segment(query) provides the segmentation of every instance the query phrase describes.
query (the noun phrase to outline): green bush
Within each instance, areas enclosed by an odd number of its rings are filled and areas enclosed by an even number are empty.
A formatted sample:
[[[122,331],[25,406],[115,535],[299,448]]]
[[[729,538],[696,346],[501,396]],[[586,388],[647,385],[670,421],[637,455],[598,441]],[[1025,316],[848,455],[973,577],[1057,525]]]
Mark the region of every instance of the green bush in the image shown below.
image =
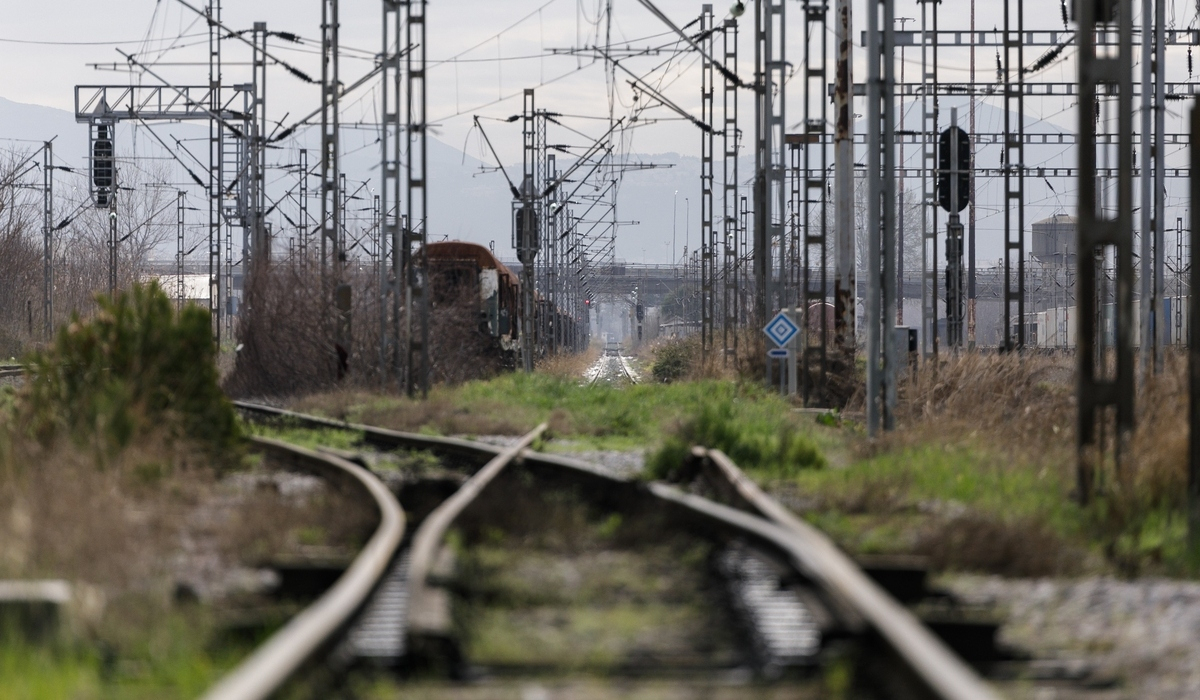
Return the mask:
[[[685,378],[691,371],[696,358],[695,343],[687,339],[668,342],[658,347],[655,351],[655,359],[651,372],[656,381],[668,383]]]
[[[773,476],[787,476],[801,469],[820,468],[825,465],[824,457],[812,441],[783,416],[776,419],[738,415],[731,400],[705,403],[672,434],[668,436],[659,449],[647,456],[647,473],[653,478],[669,478],[688,457],[691,446],[698,445],[722,451],[743,469],[765,472]]]
[[[80,444],[91,446],[102,457],[110,456],[127,446],[137,437],[164,430],[168,439],[184,438],[217,454],[234,446],[240,435],[233,408],[219,387],[208,311],[191,305],[176,314],[173,303],[156,283],[135,286],[112,299],[100,298],[97,316],[85,321],[75,314],[49,348],[29,354],[24,363],[30,376],[20,398],[20,411],[37,438],[46,444],[63,434]]]

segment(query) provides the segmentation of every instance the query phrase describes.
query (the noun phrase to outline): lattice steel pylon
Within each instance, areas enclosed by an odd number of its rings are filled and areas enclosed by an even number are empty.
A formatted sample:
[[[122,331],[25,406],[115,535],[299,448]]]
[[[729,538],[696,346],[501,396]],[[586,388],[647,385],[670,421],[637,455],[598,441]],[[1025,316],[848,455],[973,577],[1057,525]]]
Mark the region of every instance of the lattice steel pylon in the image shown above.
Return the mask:
[[[1005,138],[1003,148],[1004,198],[1003,204],[1005,224],[1003,314],[1005,351],[1021,351],[1026,343],[1025,296],[1024,170],[1024,99],[1025,87],[1023,54],[1024,0],[1004,0],[1004,41],[1003,52],[1004,104],[1004,126]]]
[[[897,365],[896,339],[893,327],[896,274],[895,242],[894,113],[894,0],[868,0],[867,55],[868,186],[867,209],[868,267],[867,272],[868,292],[866,300],[867,350],[867,422],[869,435],[875,436],[881,428],[887,430],[894,428],[895,417]]]
[[[806,406],[825,400],[828,365],[827,351],[833,334],[826,308],[828,281],[827,273],[829,260],[827,180],[830,154],[825,139],[828,125],[826,87],[828,80],[826,66],[828,33],[827,28],[828,0],[805,0],[803,111],[801,154],[803,162],[799,182],[799,237],[803,253],[800,263],[800,292],[798,300],[802,308],[802,350],[800,380],[802,396]]]
[[[1113,465],[1118,471],[1134,426],[1134,374],[1132,340],[1132,303],[1133,265],[1132,261],[1133,157],[1132,0],[1105,0],[1078,3],[1079,119],[1079,180],[1077,276],[1077,496],[1085,504],[1092,498],[1097,470],[1105,465],[1109,436],[1115,440]],[[1106,95],[1117,93],[1115,120],[1119,128],[1116,146],[1087,147],[1095,143],[1099,114],[1094,108],[1100,86]],[[1099,194],[1096,181],[1097,147],[1117,154],[1117,198],[1115,210]],[[1116,21],[1118,40],[1116,51],[1097,56],[1095,33]],[[1107,282],[1105,262],[1111,258],[1116,262],[1116,291],[1112,314],[1102,313]],[[1115,434],[1106,433],[1110,410],[1115,411]],[[1108,349],[1115,350],[1115,363],[1109,363]],[[1115,321],[1115,333],[1110,332],[1109,320]]]
[[[938,275],[938,237],[940,230],[938,223],[939,210],[936,189],[937,150],[939,131],[938,69],[938,8],[941,0],[922,0],[921,24],[922,40],[921,52],[923,93],[921,97],[922,107],[922,130],[925,137],[922,168],[924,222],[922,252],[922,307],[921,336],[922,354],[936,359],[939,348],[937,327]]]
[[[209,181],[208,185],[209,205],[208,237],[209,308],[214,342],[219,349],[221,341],[223,315],[222,303],[226,289],[221,276],[222,190],[221,153],[223,126],[217,119],[209,119]],[[215,0],[206,9],[208,25],[210,112],[217,115],[222,107],[220,87],[222,83],[221,60],[221,39],[219,25],[221,18],[221,0]]]
[[[402,255],[401,175],[403,138],[402,125],[402,74],[400,62],[403,49],[402,14],[399,0],[382,0],[381,86],[380,90],[381,110],[380,146],[381,160],[379,196],[380,200],[380,273],[379,277],[380,373],[397,387],[403,386],[401,348],[402,341],[400,303],[400,285],[403,278]]]
[[[53,215],[53,149],[51,140],[43,143],[43,239],[43,339],[48,341],[52,338],[53,328],[53,232],[54,228]]]
[[[266,22],[254,22],[252,33],[253,57],[252,61],[253,79],[251,84],[249,133],[245,137],[248,148],[247,206],[249,241],[249,255],[244,253],[243,278],[243,290],[253,271],[263,268],[269,262],[271,254],[271,242],[265,219],[266,208],[265,175],[267,166],[266,157],[266,144],[269,129],[266,112],[267,59],[266,48],[268,32]]]
[[[301,269],[307,270],[309,253],[310,220],[308,214],[308,196],[309,192],[308,183],[309,171],[307,149],[299,149],[298,157],[299,180],[297,185],[298,193],[299,218],[298,245]]]
[[[702,358],[707,360],[714,345],[714,316],[715,312],[717,243],[713,220],[714,210],[714,82],[714,62],[711,58],[714,44],[714,21],[712,4],[705,3],[700,18],[700,31],[702,52],[701,83],[701,122],[709,128],[701,129],[700,219],[701,249],[701,336]]]
[[[407,138],[406,187],[407,223],[401,248],[406,289],[405,300],[407,375],[406,388],[410,397],[419,391],[424,398],[430,388],[429,329],[430,299],[427,261],[425,247],[428,240],[427,161],[426,28],[426,0],[408,0],[403,3],[406,13],[404,20],[406,44],[406,134]]]
[[[335,374],[339,380],[347,373],[350,354],[351,291],[344,279],[345,256],[341,246],[342,212],[339,135],[340,109],[339,56],[339,0],[322,0],[322,88],[320,173],[321,171],[321,263],[323,287],[333,316],[333,357]]]
[[[177,310],[181,310],[185,302],[185,284],[184,280],[185,268],[184,259],[186,254],[185,243],[185,226],[186,222],[185,213],[186,192],[180,189],[177,193],[176,213],[177,217],[176,240],[176,272],[177,276],[176,285],[176,294]]]
[[[1140,276],[1140,372],[1144,380],[1151,365],[1155,373],[1161,372],[1168,325],[1163,297],[1164,287],[1164,225],[1165,185],[1164,178],[1165,160],[1163,151],[1165,67],[1163,63],[1165,20],[1165,0],[1143,0],[1141,38],[1142,58],[1141,105],[1141,168],[1140,227],[1141,235]]]
[[[518,198],[514,203],[513,244],[522,265],[522,313],[520,334],[522,351],[522,364],[525,372],[532,372],[534,367],[534,294],[535,278],[534,271],[540,238],[536,202],[536,181],[538,158],[535,93],[533,89],[525,89],[523,94],[522,127],[523,162],[522,177],[517,191]]]
[[[837,0],[835,23],[836,64],[834,94],[834,191],[835,197],[834,220],[835,235],[834,254],[835,276],[834,284],[835,342],[841,355],[851,363],[857,350],[856,325],[857,272],[855,243],[853,113],[852,9],[850,0]]]
[[[723,183],[722,220],[723,240],[723,334],[724,362],[726,366],[731,358],[736,362],[738,349],[739,299],[739,265],[738,166],[739,142],[740,134],[738,124],[738,84],[733,78],[736,73],[738,52],[737,47],[738,24],[736,19],[726,19],[724,23],[723,42],[723,60],[724,72],[722,145],[723,143]]]
[[[766,324],[772,305],[782,306],[786,303],[774,277],[772,255],[775,245],[779,247],[779,270],[783,271],[786,249],[783,238],[786,202],[785,185],[786,164],[785,141],[785,86],[787,73],[784,0],[759,0],[756,4],[756,100],[754,238],[753,252],[755,283],[755,324]]]

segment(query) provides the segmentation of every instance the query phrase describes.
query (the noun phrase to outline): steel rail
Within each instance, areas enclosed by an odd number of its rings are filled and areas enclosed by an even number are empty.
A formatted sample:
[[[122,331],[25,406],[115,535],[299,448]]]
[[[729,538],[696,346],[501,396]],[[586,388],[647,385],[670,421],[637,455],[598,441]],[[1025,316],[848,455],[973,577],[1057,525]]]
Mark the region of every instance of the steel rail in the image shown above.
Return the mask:
[[[681,491],[678,487],[659,482],[644,484],[610,475],[587,463],[567,457],[502,448],[472,441],[433,437],[332,420],[254,404],[234,402],[240,409],[288,418],[308,425],[361,431],[366,442],[440,450],[448,449],[461,454],[496,457],[508,451],[519,455],[527,468],[585,481],[597,490],[620,487],[627,496],[652,498],[703,528],[713,528],[737,537],[748,537],[772,552],[825,593],[831,606],[852,630],[865,627],[875,634],[922,688],[919,696],[943,700],[998,700],[999,695],[916,618],[862,572],[848,557],[823,535],[768,496],[721,451],[695,448],[693,456],[700,459],[701,469],[722,495],[733,500],[740,509]]]
[[[443,502],[423,520],[413,538],[408,576],[409,597],[407,633],[410,637],[441,629],[441,620],[436,619],[439,612],[437,606],[428,604],[427,579],[442,541],[452,523],[508,465],[530,446],[547,428],[547,424],[543,423],[495,456],[481,469],[472,476],[449,498]]]
[[[705,464],[716,468],[708,471],[709,477],[716,476],[730,486],[740,501],[762,517],[786,530],[788,547],[814,579],[849,603],[938,698],[968,698],[999,700],[999,696],[969,667],[911,613],[873,581],[820,531],[803,521],[765,493],[720,450],[704,450]]]
[[[397,500],[383,483],[367,469],[342,459],[269,438],[253,437],[253,443],[266,450],[289,458],[296,467],[339,480],[348,480],[370,496],[379,512],[380,522],[375,532],[347,570],[325,594],[291,620],[202,696],[204,700],[261,700],[272,696],[311,659],[349,625],[354,616],[364,605],[385,573],[402,540],[405,526],[404,514]]]
[[[618,360],[624,373],[631,385],[635,385],[639,382],[634,377],[623,355],[618,355]]]

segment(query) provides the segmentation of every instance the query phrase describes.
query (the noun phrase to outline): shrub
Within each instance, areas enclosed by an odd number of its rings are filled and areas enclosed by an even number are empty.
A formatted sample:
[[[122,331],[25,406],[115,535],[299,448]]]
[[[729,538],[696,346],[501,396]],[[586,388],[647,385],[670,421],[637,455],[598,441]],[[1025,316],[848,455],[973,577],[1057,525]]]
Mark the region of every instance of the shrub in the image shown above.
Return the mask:
[[[191,305],[176,314],[172,302],[156,283],[137,285],[113,298],[98,298],[99,314],[86,321],[75,314],[48,349],[29,354],[24,363],[31,375],[20,396],[20,409],[31,430],[45,445],[61,434],[92,447],[100,457],[111,456],[140,436],[163,430],[170,439],[184,438],[218,453],[234,446],[240,434],[232,406],[219,387],[208,311]]]
[[[692,445],[701,445],[707,448],[721,450],[743,469],[763,471],[773,476],[784,476],[805,468],[822,468],[825,464],[824,457],[808,437],[800,433],[798,427],[781,417],[776,419],[743,417],[736,414],[733,401],[724,400],[704,404],[672,434],[668,436],[660,448],[648,457],[647,466],[648,474],[655,478],[668,478],[687,458]]]
[[[698,355],[696,344],[691,337],[665,342],[654,350],[655,359],[651,372],[656,381],[667,383],[685,378],[690,375],[694,367]]]

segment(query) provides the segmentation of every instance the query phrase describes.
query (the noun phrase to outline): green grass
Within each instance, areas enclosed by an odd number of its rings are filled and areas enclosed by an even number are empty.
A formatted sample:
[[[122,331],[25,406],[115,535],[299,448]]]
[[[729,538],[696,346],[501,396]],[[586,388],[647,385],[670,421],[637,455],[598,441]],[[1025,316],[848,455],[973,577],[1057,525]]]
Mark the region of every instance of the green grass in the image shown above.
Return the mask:
[[[315,429],[291,427],[284,427],[252,422],[243,422],[247,434],[280,440],[311,449],[326,447],[344,450],[358,449],[361,439],[361,433],[330,428],[326,429]]]
[[[214,648],[212,623],[193,614],[166,612],[135,626],[126,626],[104,635],[105,643],[51,643],[44,646],[34,646],[7,638],[0,647],[0,700],[117,699],[153,700],[198,697],[249,652],[250,647],[240,644],[224,644]],[[101,654],[100,648],[109,648],[110,654]]]

